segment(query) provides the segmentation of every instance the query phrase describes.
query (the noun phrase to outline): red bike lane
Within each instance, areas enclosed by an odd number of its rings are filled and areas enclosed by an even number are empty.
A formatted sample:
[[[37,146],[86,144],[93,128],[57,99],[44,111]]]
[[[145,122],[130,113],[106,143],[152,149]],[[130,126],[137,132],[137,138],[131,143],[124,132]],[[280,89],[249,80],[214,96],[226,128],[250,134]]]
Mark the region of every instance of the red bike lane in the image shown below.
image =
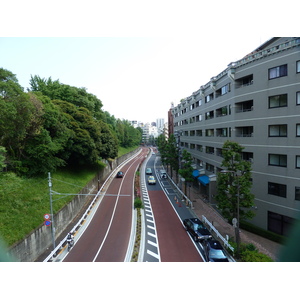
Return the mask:
[[[158,239],[161,262],[203,262],[201,256],[183,227],[182,224],[174,210],[164,192],[160,190],[153,191],[148,191],[154,216]]]
[[[135,173],[137,167],[145,157],[146,151],[144,150],[135,158],[122,167],[122,170],[125,174],[123,178],[114,178],[108,187],[106,191],[107,196],[104,196],[89,225],[64,260],[66,262],[90,262],[94,261],[99,262],[122,262],[125,258],[129,242],[132,224],[133,200],[133,185]],[[109,194],[114,196],[108,196]]]

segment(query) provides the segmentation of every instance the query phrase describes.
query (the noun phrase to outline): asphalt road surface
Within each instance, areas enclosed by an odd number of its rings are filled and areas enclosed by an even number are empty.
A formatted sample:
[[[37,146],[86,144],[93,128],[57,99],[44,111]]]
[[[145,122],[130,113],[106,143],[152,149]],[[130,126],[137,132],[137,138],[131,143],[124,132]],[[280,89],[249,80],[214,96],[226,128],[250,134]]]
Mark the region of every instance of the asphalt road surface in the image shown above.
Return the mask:
[[[144,189],[143,194],[145,208],[144,213],[145,225],[145,249],[142,261],[149,261],[176,262],[200,262],[204,260],[201,252],[201,245],[198,243],[195,244],[183,227],[181,219],[195,217],[179,202],[174,200],[176,193],[170,185],[167,179],[161,179],[158,171],[162,168],[159,164],[159,160],[155,155],[151,155],[145,168],[150,167],[152,170],[152,174],[156,179],[156,185],[148,185],[148,175],[145,174],[142,180]]]
[[[138,156],[123,166],[121,170],[125,173],[123,178],[114,178],[105,193],[110,196],[104,196],[91,221],[79,238],[75,240],[75,244],[63,260],[66,262],[123,262],[126,256],[132,228],[132,220],[134,192],[133,188],[134,184],[134,176],[139,165],[144,158],[148,150],[144,148]]]
[[[105,194],[94,211],[88,223],[76,233],[75,244],[68,253],[66,249],[57,261],[72,262],[122,262],[127,261],[130,254],[130,245],[135,237],[133,235],[135,223],[133,222],[134,180],[135,174],[137,169],[148,153],[148,148],[143,148],[139,154],[120,168],[124,174],[123,178],[113,178],[106,188]],[[200,244],[193,241],[182,225],[182,218],[194,217],[189,210],[179,203],[174,201],[175,192],[167,179],[161,179],[157,171],[162,168],[158,156],[150,154],[141,169],[141,191],[144,205],[142,245],[138,261],[151,262],[199,262],[204,261]],[[156,185],[149,185],[147,181],[148,177],[145,173],[145,167],[151,167],[157,181]]]

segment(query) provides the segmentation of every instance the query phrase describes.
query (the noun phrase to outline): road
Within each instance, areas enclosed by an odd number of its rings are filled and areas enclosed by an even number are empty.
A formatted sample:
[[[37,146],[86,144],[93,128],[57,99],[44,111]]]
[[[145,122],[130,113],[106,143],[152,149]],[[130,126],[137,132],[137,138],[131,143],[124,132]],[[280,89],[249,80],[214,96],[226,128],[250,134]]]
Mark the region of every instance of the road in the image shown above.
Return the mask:
[[[140,154],[121,168],[124,173],[124,178],[114,178],[105,192],[109,196],[104,196],[89,224],[79,238],[75,239],[75,244],[69,253],[65,257],[62,261],[69,262],[123,262],[125,259],[131,234],[134,192],[133,188],[134,182],[134,176],[139,165],[145,157],[148,150],[144,148]]]
[[[202,248],[198,243],[195,244],[185,230],[182,224],[181,219],[194,217],[188,209],[179,202],[174,200],[176,194],[174,190],[167,179],[161,179],[157,171],[162,168],[159,163],[160,161],[155,155],[151,155],[145,167],[150,167],[157,181],[156,185],[149,185],[147,182],[148,174],[141,180],[146,182],[142,185],[145,210],[145,214],[144,218],[146,223],[145,230],[145,251],[142,261],[149,261],[176,262],[199,262],[203,261]]]
[[[69,252],[65,249],[56,261],[73,262],[119,262],[130,261],[131,252],[130,245],[135,238],[133,234],[135,225],[133,221],[134,179],[137,168],[146,157],[148,149],[144,148],[137,156],[122,166],[120,170],[124,172],[124,178],[113,178],[106,188],[104,196],[94,209],[89,221],[75,234],[75,244]],[[147,160],[147,164],[143,164],[141,170],[141,191],[144,205],[142,246],[139,261],[160,262],[200,262],[204,260],[201,251],[201,246],[194,243],[183,227],[181,219],[193,216],[189,210],[174,201],[175,192],[167,179],[159,180],[155,170],[161,168],[157,155],[151,155]],[[149,165],[153,170],[153,174],[157,180],[157,185],[149,186],[146,181],[145,170]]]

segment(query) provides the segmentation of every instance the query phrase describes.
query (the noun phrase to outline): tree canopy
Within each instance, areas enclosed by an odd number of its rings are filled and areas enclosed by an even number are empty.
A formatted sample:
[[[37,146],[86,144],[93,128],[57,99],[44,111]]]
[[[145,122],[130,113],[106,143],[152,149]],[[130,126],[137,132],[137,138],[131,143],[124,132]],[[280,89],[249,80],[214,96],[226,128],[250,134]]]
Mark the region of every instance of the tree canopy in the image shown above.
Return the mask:
[[[239,208],[239,216],[241,220],[251,219],[254,215],[254,212],[250,209],[254,204],[254,196],[250,191],[252,186],[251,177],[251,162],[243,160],[241,154],[243,149],[244,148],[237,143],[232,141],[226,141],[222,147],[223,159],[222,166],[226,168],[224,172],[219,172],[217,178],[217,192],[216,199],[218,202],[218,207],[221,211],[224,217],[231,221],[233,218],[237,218],[237,213]]]
[[[95,95],[88,93],[85,88],[80,88],[61,83],[57,80],[41,78],[37,75],[31,76],[29,89],[26,93],[19,84],[15,74],[0,67],[0,109],[1,113],[0,126],[1,166],[21,174],[32,175],[54,171],[58,167],[76,164],[83,165],[97,165],[103,159],[113,159],[118,155],[118,146],[131,147],[140,144],[142,135],[140,130],[135,128],[127,121],[118,119],[102,110],[102,102]]]

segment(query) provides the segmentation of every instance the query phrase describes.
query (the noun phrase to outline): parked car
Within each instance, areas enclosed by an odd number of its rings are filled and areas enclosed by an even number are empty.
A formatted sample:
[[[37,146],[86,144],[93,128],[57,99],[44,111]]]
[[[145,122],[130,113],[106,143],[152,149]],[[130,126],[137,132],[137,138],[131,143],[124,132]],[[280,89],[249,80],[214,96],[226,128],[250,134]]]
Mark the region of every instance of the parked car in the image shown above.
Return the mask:
[[[167,178],[167,175],[165,170],[160,170],[160,177],[163,178]]]
[[[183,224],[185,228],[190,234],[196,243],[197,242],[202,242],[206,239],[211,239],[212,237],[211,233],[208,230],[202,222],[197,218],[188,218],[190,219],[185,219],[183,220]]]
[[[117,177],[118,178],[122,178],[124,175],[125,174],[121,171],[117,172],[116,178]]]
[[[228,262],[229,260],[222,246],[219,241],[215,240],[207,240],[204,245],[204,249],[207,261],[210,262]]]
[[[151,185],[151,184],[154,185],[156,184],[156,180],[155,180],[154,176],[149,176],[148,179],[148,184]]]
[[[146,171],[146,175],[152,175],[152,169],[151,168],[147,168]]]

